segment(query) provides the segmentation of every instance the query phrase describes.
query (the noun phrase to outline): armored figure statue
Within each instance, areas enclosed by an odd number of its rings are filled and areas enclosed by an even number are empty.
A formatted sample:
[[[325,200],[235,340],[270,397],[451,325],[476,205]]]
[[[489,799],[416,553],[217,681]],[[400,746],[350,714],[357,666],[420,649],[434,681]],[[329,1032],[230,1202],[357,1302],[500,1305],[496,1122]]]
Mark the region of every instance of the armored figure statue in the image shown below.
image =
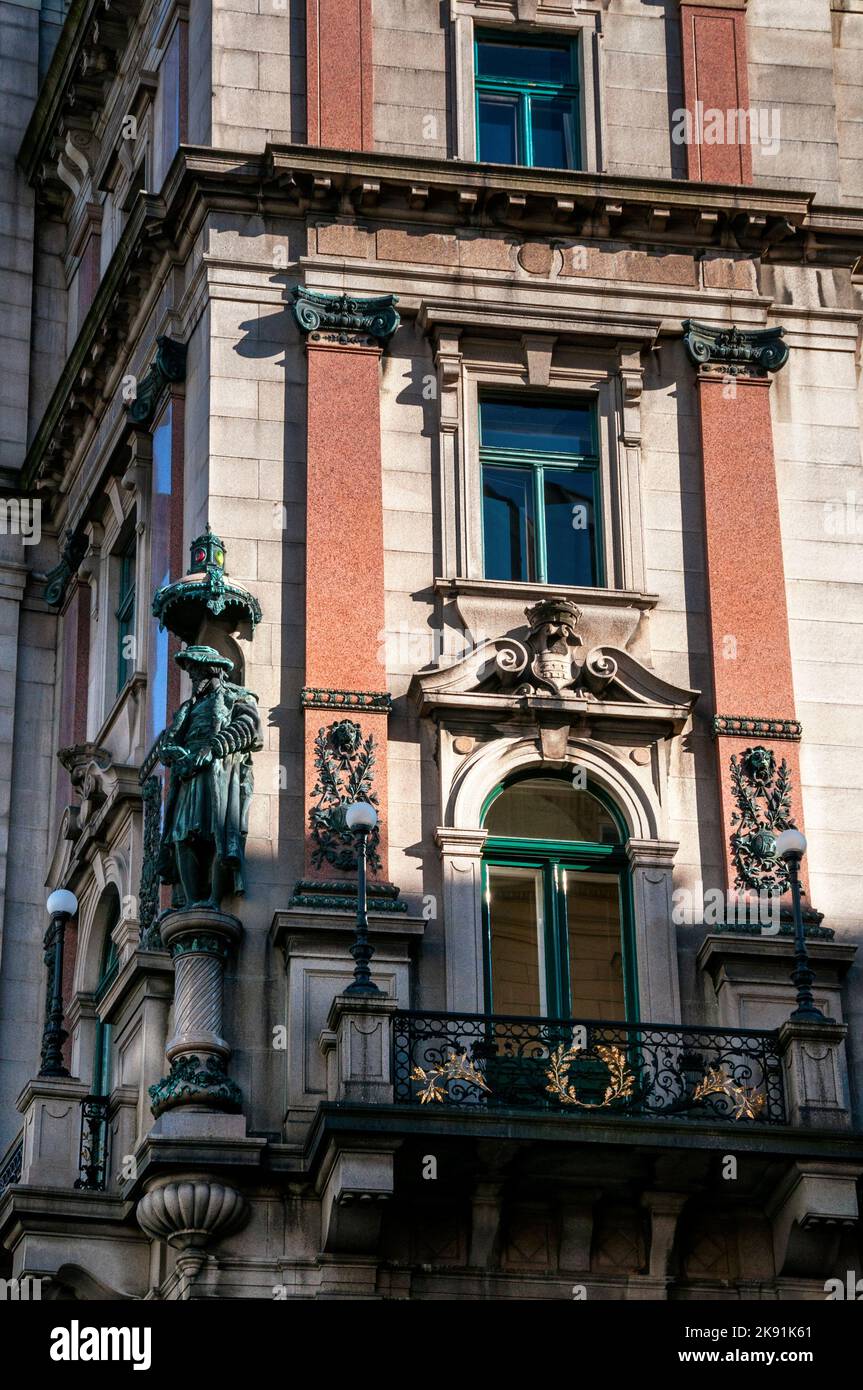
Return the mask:
[[[175,661],[190,673],[193,694],[180,707],[160,740],[159,759],[169,769],[170,779],[159,857],[161,881],[174,885],[174,907],[204,905],[220,910],[223,897],[244,891],[244,853],[253,783],[252,754],[263,746],[257,696],[227,679],[234,664],[210,646],[194,645],[177,654]]]

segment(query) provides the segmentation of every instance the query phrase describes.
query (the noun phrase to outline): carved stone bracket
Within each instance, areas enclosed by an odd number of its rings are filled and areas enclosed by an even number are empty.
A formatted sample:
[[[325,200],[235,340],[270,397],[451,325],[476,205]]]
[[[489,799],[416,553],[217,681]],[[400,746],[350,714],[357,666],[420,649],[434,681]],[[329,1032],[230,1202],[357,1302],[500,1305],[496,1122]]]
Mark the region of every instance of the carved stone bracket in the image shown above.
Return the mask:
[[[87,537],[82,527],[75,530],[68,530],[61,550],[58,564],[47,574],[43,596],[44,600],[50,607],[57,608],[61,607],[69,584],[85,556],[88,546]]]
[[[157,349],[154,361],[144,376],[137,384],[135,399],[127,404],[127,412],[130,420],[139,425],[148,425],[152,420],[158,400],[165,386],[185,380],[186,370],[187,346],[163,335],[157,338]]]
[[[200,1271],[206,1257],[206,1247],[213,1239],[227,1234],[242,1224],[249,1211],[243,1195],[234,1188],[205,1174],[184,1174],[158,1180],[137,1203],[136,1216],[138,1223],[147,1235],[154,1239],[163,1240],[179,1251],[178,1268],[186,1283],[191,1283]]]

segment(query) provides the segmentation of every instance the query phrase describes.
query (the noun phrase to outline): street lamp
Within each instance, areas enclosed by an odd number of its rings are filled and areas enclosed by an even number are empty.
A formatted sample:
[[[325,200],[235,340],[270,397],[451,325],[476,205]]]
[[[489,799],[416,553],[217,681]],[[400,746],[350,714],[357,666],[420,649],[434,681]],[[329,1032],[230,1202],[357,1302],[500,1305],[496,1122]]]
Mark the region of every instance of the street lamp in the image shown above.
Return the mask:
[[[62,1046],[68,1035],[63,1028],[63,975],[64,941],[66,924],[78,911],[78,900],[70,890],[60,888],[52,892],[47,899],[46,907],[51,919],[43,940],[44,958],[47,969],[46,1006],[42,1043],[40,1077],[66,1077],[70,1074],[63,1063]]]
[[[797,990],[797,1007],[790,1017],[792,1021],[811,1022],[830,1022],[815,1005],[811,987],[815,976],[809,962],[802,911],[799,869],[807,844],[805,837],[797,828],[792,827],[781,832],[776,838],[776,855],[787,864],[791,888],[795,933],[795,965],[791,978]]]
[[[371,979],[369,964],[373,953],[368,937],[367,886],[367,864],[368,840],[378,824],[378,815],[373,805],[367,801],[361,800],[349,804],[345,812],[345,823],[349,831],[358,836],[358,876],[357,913],[354,942],[350,949],[355,965],[353,982],[343,991],[349,995],[377,995],[381,992]]]

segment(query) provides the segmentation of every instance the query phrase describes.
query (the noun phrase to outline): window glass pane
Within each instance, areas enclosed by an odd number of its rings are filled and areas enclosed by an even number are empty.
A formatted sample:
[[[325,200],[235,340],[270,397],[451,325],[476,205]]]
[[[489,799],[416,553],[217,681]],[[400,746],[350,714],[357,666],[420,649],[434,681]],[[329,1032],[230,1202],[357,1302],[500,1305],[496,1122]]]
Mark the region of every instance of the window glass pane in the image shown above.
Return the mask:
[[[134,534],[121,556],[119,566],[118,603],[116,611],[117,629],[117,658],[118,662],[117,681],[117,691],[121,690],[134,667],[135,556],[136,542]]]
[[[532,473],[526,470],[485,466],[483,470],[483,512],[485,567],[485,577],[490,579],[531,580],[534,576],[534,506]]]
[[[483,447],[548,451],[592,457],[595,452],[593,425],[594,413],[590,402],[517,401],[489,399],[480,403],[480,421],[481,443]]]
[[[161,93],[161,155],[159,171],[154,184],[159,189],[181,141],[181,128],[180,27],[178,23],[174,29],[159,70]]]
[[[503,790],[492,803],[485,818],[485,826],[490,835],[514,838],[565,840],[599,844],[619,844],[620,836],[616,824],[599,800],[586,791],[576,789],[563,779],[537,777],[520,781]]]
[[[494,1012],[540,1016],[546,1013],[546,1000],[542,877],[541,870],[489,865],[487,871],[489,921],[491,937],[492,993]]]
[[[577,157],[575,104],[565,99],[532,97],[530,103],[530,116],[533,150],[531,163],[535,167],[575,169],[580,162]]]
[[[605,1020],[624,1020],[626,1016],[622,955],[619,886],[617,876],[570,871],[565,874],[565,887],[570,967],[571,1010],[574,1018]]]
[[[479,157],[481,161],[494,163],[513,164],[519,161],[518,142],[518,98],[484,94],[479,97],[478,108],[479,130]]]
[[[592,470],[546,469],[543,476],[546,537],[546,569],[548,582],[554,584],[594,586],[598,581],[595,559],[597,553],[594,496],[594,474]]]
[[[154,590],[170,582],[171,497],[172,487],[172,407],[169,403],[152,435],[152,473],[153,485],[152,508],[152,574]],[[158,622],[154,620],[151,629],[152,649],[150,691],[150,737],[151,743],[166,725],[167,717],[169,650],[167,629],[160,630]]]
[[[552,46],[480,40],[477,45],[477,70],[479,76],[512,79],[527,82],[543,82],[564,84],[572,82],[572,50],[568,43]]]

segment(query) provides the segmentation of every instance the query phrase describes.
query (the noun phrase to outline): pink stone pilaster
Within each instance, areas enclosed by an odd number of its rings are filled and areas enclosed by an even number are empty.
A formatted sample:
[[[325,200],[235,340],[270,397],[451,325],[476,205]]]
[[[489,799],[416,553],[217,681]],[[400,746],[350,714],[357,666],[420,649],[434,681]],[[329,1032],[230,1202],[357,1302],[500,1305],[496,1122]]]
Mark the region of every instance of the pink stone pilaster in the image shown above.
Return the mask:
[[[371,150],[373,146],[372,0],[306,0],[307,57],[307,144],[346,150]]]
[[[687,144],[688,178],[699,181],[733,185],[750,185],[753,181],[751,144],[737,132],[736,139],[707,144],[693,137],[702,127],[704,112],[735,112],[749,109],[745,0],[733,4],[728,0],[703,0],[699,4],[680,3],[680,15],[685,103],[693,136]]]
[[[795,709],[779,507],[769,398],[770,378],[741,375],[734,378],[702,371],[698,379],[703,468],[704,509],[714,710],[718,715],[794,721]],[[792,811],[797,825],[803,830],[798,743],[754,734],[718,737],[716,744],[728,888],[735,878],[729,843],[734,802],[730,781],[730,756],[758,743],[770,749],[779,765],[784,757],[792,777]]]

